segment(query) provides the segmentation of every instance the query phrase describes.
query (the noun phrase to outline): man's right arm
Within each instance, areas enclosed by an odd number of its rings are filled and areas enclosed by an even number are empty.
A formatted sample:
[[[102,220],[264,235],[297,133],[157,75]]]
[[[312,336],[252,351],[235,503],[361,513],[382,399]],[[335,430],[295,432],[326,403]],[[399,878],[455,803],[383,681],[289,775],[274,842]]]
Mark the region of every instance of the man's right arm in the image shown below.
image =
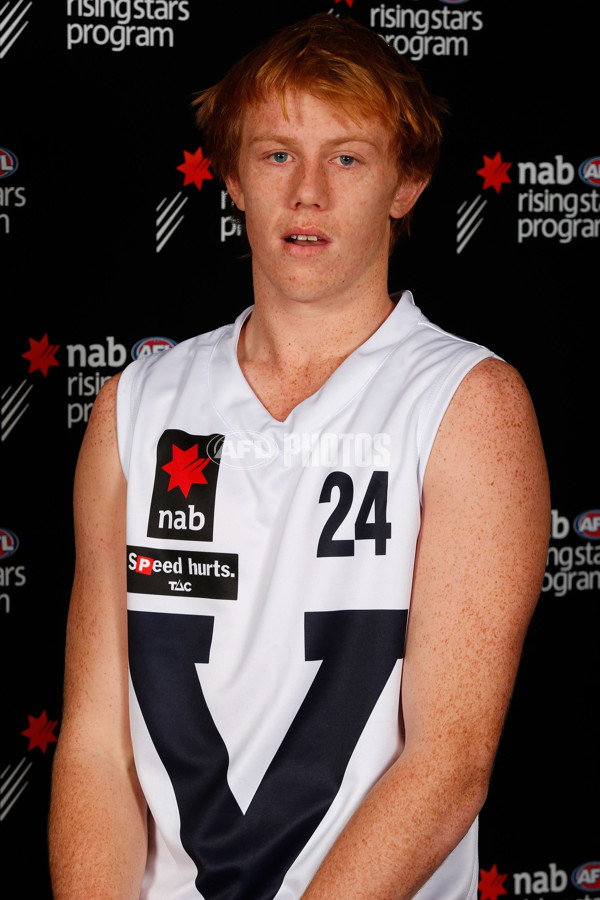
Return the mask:
[[[116,399],[117,377],[103,386],[94,406],[81,449],[75,477],[74,506],[76,554],[75,574],[67,630],[63,719],[54,762],[49,831],[50,867],[55,900],[128,900],[139,897],[147,850],[146,806],[136,774],[129,731],[125,564],[126,560],[125,516],[126,484],[119,461],[116,432]]]

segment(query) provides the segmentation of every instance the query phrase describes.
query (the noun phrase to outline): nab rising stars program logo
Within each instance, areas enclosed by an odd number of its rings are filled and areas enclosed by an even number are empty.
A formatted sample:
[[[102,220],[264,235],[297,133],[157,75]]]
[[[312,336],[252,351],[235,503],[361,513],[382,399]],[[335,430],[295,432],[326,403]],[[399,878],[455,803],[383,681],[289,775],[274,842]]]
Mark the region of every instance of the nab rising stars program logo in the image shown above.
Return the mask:
[[[25,377],[16,387],[9,385],[2,393],[2,406],[0,422],[0,442],[5,441],[20,420],[30,407],[29,398],[34,386],[33,382]],[[50,368],[60,366],[55,356],[60,346],[49,343],[48,335],[44,334],[40,340],[29,337],[29,350],[21,354],[22,358],[28,360],[29,364],[28,375],[39,372],[46,378],[49,372]]]
[[[172,197],[163,197],[156,209],[156,252],[160,253],[184,219],[183,210],[190,196],[182,196],[181,189]],[[205,180],[214,180],[210,168],[210,159],[205,158],[200,145],[194,153],[190,153],[186,150],[183,151],[184,162],[175,168],[184,174],[183,188],[192,184],[200,191]]]
[[[29,784],[34,766],[39,757],[30,755],[36,748],[45,756],[49,744],[57,743],[57,737],[54,732],[58,724],[58,720],[50,720],[45,709],[39,716],[28,715],[28,727],[19,733],[28,740],[27,752],[15,763],[10,763],[3,767],[0,777],[0,822],[4,821],[16,804]]]
[[[189,193],[186,197],[180,189],[174,196],[162,198],[156,209],[156,252],[160,253],[185,219],[184,209],[189,199]],[[205,181],[214,181],[213,176],[210,170],[211,160],[205,156],[200,145],[193,153],[183,149],[184,161],[175,168],[184,175],[183,188],[193,185],[200,191],[203,187]],[[241,222],[235,210],[235,206],[226,189],[220,188],[220,242],[224,243],[231,238],[241,237],[243,232]]]
[[[482,192],[491,189],[500,195],[505,185],[518,184],[518,193],[513,198],[515,210],[516,240],[518,244],[533,240],[553,240],[564,246],[575,240],[597,239],[600,235],[600,156],[589,157],[578,166],[558,154],[544,161],[517,161],[509,176],[513,163],[503,159],[499,150],[494,156],[483,155],[483,166],[475,171],[483,179]],[[464,201],[457,210],[457,255],[462,252],[483,223],[483,212],[489,201],[480,193],[472,202]],[[577,173],[581,182],[591,190],[577,190]]]
[[[457,213],[457,254],[461,253],[483,223],[483,212],[488,202],[482,195],[478,195],[472,202],[464,201],[459,207]],[[494,157],[483,156],[484,165],[477,172],[483,179],[483,190],[493,188],[498,195],[503,185],[511,183],[511,178],[507,175],[512,163],[503,160],[499,150]]]

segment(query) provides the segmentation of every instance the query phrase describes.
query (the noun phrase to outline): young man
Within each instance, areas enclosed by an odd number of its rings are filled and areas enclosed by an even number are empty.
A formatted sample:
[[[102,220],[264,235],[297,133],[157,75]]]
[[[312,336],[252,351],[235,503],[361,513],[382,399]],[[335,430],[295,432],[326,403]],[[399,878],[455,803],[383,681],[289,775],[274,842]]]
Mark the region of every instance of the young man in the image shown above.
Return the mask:
[[[476,829],[528,622],[540,589],[549,525],[547,477],[534,411],[519,375],[485,348],[450,336],[427,321],[406,292],[390,298],[387,288],[388,252],[431,174],[439,146],[439,109],[411,67],[369,30],[324,14],[287,30],[251,55],[201,98],[200,119],[212,163],[244,217],[252,253],[254,304],[232,324],[131,367],[101,390],[78,462],[75,497],[77,562],[69,624],[64,719],[55,761],[50,843],[55,898],[169,898],[217,900],[408,900],[476,900],[478,874]]]

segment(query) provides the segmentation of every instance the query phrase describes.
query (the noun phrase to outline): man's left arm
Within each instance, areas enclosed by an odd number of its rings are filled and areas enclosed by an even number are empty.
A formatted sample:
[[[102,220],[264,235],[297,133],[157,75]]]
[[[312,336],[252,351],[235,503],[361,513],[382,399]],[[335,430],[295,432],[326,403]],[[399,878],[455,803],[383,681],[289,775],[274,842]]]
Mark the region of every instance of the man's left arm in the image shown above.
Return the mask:
[[[485,360],[466,376],[448,407],[431,452],[424,483],[422,524],[418,544],[402,686],[402,718],[406,744],[400,757],[373,788],[337,840],[304,895],[303,900],[410,900],[467,832],[485,800],[492,766],[514,682],[526,631],[541,588],[549,534],[549,494],[546,466],[535,414],[527,391],[516,370],[497,360]]]

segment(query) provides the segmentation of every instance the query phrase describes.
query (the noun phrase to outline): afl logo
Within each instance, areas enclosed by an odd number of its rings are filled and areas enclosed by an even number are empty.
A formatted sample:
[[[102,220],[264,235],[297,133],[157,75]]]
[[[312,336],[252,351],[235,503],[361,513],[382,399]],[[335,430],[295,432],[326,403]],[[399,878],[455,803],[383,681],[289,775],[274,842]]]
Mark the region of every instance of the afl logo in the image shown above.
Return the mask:
[[[573,871],[571,878],[573,884],[579,889],[586,892],[596,892],[600,891],[600,860],[583,864]]]
[[[277,457],[279,449],[275,441],[260,433],[239,431],[213,437],[207,444],[207,452],[210,457],[221,466],[242,469],[251,469],[267,465]]]
[[[0,560],[3,560],[15,553],[19,545],[19,542],[17,536],[9,530],[0,528]]]
[[[18,169],[18,161],[16,156],[10,151],[5,148],[0,147],[0,179],[5,178],[13,174]]]
[[[579,168],[579,175],[582,181],[587,184],[594,187],[600,187],[600,156],[595,156],[584,161]]]
[[[579,536],[592,540],[600,540],[600,510],[589,510],[580,514],[574,521],[574,529]]]
[[[140,358],[151,356],[169,349],[175,346],[176,342],[170,339],[162,337],[149,337],[138,341],[132,349],[131,354],[134,360]]]

